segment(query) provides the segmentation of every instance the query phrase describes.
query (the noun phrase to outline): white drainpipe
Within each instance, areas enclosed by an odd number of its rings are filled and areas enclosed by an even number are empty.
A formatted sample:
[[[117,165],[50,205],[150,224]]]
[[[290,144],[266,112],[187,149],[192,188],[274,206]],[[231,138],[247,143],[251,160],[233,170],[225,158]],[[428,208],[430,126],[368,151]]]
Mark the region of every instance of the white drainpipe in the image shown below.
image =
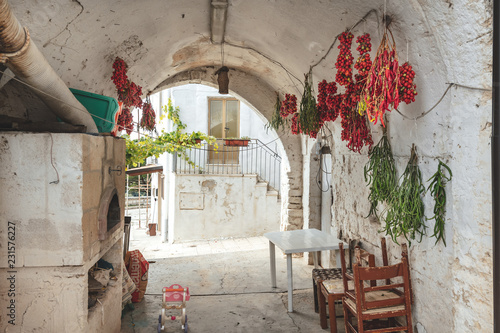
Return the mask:
[[[22,28],[21,24],[13,14],[7,0],[0,0],[0,62],[5,63],[8,68],[21,80],[27,83],[44,103],[50,108],[53,113],[66,122],[75,125],[84,125],[87,129],[87,133],[98,133],[97,127],[90,114],[85,108],[74,96],[63,81],[56,73],[36,46],[33,41],[30,41],[28,30]]]

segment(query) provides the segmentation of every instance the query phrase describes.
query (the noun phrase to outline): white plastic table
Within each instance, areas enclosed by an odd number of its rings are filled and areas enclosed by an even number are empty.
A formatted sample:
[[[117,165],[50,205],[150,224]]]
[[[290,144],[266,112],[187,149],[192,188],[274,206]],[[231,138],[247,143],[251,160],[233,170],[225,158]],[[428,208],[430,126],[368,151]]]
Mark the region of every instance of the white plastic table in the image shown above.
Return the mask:
[[[302,229],[298,230],[267,233],[263,236],[269,239],[270,261],[272,287],[276,289],[276,270],[275,245],[279,247],[287,256],[288,301],[288,311],[293,313],[293,286],[292,263],[292,253],[314,252],[314,265],[317,269],[317,252],[325,250],[336,250],[336,257],[337,267],[340,263],[339,240],[325,232],[315,229]],[[347,249],[348,245],[344,243],[344,247]]]

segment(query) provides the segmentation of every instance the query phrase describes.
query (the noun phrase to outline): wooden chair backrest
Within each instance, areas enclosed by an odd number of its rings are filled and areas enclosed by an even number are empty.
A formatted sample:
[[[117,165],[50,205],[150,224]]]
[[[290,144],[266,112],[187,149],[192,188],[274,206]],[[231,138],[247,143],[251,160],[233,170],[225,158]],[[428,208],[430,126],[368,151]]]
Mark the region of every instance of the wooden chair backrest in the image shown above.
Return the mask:
[[[375,256],[367,251],[363,249],[362,250],[359,246],[355,248],[355,259],[356,257],[355,265],[357,265],[363,267],[375,267]],[[376,285],[376,281],[374,280],[370,282],[371,286],[375,286]]]
[[[364,310],[390,306],[394,306],[404,304],[408,305],[411,303],[408,267],[407,260],[403,257],[400,263],[394,265],[378,267],[363,267],[355,263],[353,269],[356,300],[356,305],[360,314]],[[368,301],[365,295],[366,292],[375,291],[392,290],[396,288],[402,288],[403,292],[397,297]],[[403,282],[399,283],[394,283],[377,286],[366,287],[363,281],[384,280],[393,279],[401,277]]]

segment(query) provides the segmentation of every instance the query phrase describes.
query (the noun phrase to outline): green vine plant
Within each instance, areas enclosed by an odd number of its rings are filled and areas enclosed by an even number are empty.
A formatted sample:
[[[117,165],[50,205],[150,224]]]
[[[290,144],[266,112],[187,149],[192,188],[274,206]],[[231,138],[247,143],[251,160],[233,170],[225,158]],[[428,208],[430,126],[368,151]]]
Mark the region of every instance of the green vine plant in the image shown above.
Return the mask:
[[[284,130],[287,126],[288,122],[286,117],[282,117],[280,113],[281,109],[282,102],[280,100],[279,95],[280,94],[276,93],[277,97],[275,106],[275,110],[270,121],[265,125],[266,132],[271,128],[275,130],[277,133],[280,129]]]
[[[384,230],[386,234],[391,236],[392,240],[398,245],[397,238],[403,234],[411,246],[411,241],[417,239],[417,242],[421,242],[422,238],[425,233],[426,226],[424,222],[424,205],[422,197],[425,193],[425,186],[423,185],[421,172],[418,166],[418,159],[415,145],[412,145],[410,158],[404,172],[401,177],[401,182],[392,196],[389,205],[385,221],[386,225]]]
[[[377,206],[379,202],[388,202],[397,187],[397,180],[396,169],[391,147],[387,135],[387,131],[386,127],[383,127],[383,136],[377,144],[371,148],[368,154],[369,156],[369,161],[364,167],[364,177],[370,189],[370,193],[368,198],[371,204],[368,216],[373,216],[377,217]]]
[[[196,140],[202,140],[206,141],[208,145],[212,145],[216,151],[217,149],[216,138],[201,132],[183,133],[187,126],[180,120],[180,110],[178,106],[174,108],[169,98],[168,105],[164,106],[164,110],[167,118],[173,122],[173,130],[169,132],[162,131],[158,137],[154,138],[149,136],[145,136],[139,139],[132,140],[127,134],[123,136],[126,140],[126,163],[135,167],[140,164],[144,164],[147,158],[153,156],[158,157],[164,153],[176,154],[183,159],[187,161],[190,165],[195,166],[194,162],[190,160],[186,150],[193,148],[200,148],[201,144],[196,143]],[[163,116],[160,121],[165,117]]]
[[[434,210],[433,208],[434,216],[431,218],[426,219],[429,220],[435,219],[434,233],[431,237],[436,237],[436,245],[441,239],[446,247],[446,243],[444,235],[445,220],[446,206],[446,193],[445,188],[448,181],[451,181],[452,177],[452,173],[450,168],[446,164],[439,160],[438,168],[437,172],[427,181],[432,181],[428,187],[427,191],[431,190],[430,191],[431,196],[434,200]],[[449,176],[446,176],[446,171],[447,171]]]

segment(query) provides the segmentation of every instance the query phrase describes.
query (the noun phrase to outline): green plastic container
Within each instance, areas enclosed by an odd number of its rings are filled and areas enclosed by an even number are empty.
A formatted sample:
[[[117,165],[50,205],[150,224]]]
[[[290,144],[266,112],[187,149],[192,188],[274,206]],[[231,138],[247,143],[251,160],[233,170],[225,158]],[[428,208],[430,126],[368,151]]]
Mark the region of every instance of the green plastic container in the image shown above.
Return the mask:
[[[115,116],[119,109],[118,103],[116,99],[111,97],[101,95],[79,90],[70,88],[70,90],[76,98],[91,114],[94,121],[100,133],[111,133],[115,127]]]

